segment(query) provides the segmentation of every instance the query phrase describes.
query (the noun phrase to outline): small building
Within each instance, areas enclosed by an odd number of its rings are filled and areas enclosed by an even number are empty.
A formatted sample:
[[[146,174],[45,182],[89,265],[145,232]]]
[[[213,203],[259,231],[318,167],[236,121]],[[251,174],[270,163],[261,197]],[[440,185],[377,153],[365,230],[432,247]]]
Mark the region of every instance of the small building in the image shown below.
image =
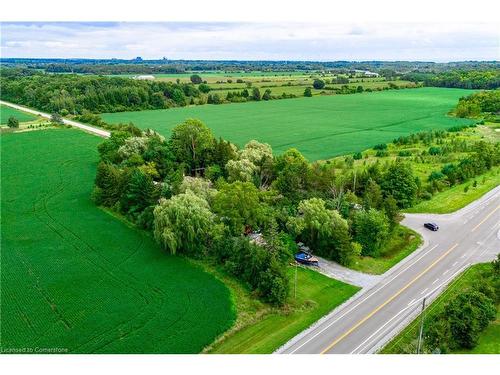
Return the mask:
[[[152,75],[136,75],[138,76],[134,76],[133,79],[138,80],[153,80],[156,78]]]
[[[250,242],[259,246],[265,246],[267,243],[264,238],[261,232],[259,231],[253,231],[249,233],[248,232],[247,236],[250,240]]]

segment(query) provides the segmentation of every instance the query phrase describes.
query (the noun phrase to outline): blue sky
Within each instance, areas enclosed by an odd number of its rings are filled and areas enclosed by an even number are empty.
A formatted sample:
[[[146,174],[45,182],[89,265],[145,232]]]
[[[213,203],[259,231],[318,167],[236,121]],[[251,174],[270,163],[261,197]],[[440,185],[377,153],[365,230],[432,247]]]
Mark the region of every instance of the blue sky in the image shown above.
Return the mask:
[[[133,23],[107,22],[99,23],[93,22],[57,23],[51,22],[29,23],[3,22],[1,26],[1,57],[116,58],[132,58],[140,56],[148,60],[165,57],[172,59],[202,59],[297,60],[409,60],[431,61],[500,60],[498,27],[492,23],[388,23],[384,24],[368,23],[293,23],[289,22],[275,23],[228,23],[214,22],[179,23],[137,22]]]

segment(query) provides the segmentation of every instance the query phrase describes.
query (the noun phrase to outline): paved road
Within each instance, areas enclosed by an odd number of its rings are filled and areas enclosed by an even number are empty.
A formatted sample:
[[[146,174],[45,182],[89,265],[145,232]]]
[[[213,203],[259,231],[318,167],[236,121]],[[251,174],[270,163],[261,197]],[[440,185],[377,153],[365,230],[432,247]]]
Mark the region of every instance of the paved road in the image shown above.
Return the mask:
[[[105,130],[104,130],[71,120],[63,119],[63,123],[70,126],[78,128],[93,134],[106,138],[110,136],[110,132]],[[35,110],[22,106],[1,100],[0,99],[0,104],[16,109],[39,116],[49,119],[51,118],[51,115],[46,113]]]
[[[281,353],[373,353],[379,350],[420,312],[422,301],[424,297],[430,302],[461,272],[471,264],[492,260],[500,250],[500,185],[480,199],[456,213],[444,215],[410,214],[406,215],[403,224],[421,233],[424,238],[424,245],[405,260],[384,274],[380,282],[371,288],[365,288],[355,297],[322,319],[310,328],[297,336],[276,352]],[[439,231],[433,233],[421,226],[426,221],[435,221],[440,227]]]
[[[371,288],[381,280],[382,275],[373,275],[360,272],[352,270],[346,267],[344,267],[335,262],[316,256],[319,261],[319,267],[311,266],[309,267],[320,272],[330,277],[344,282],[349,284],[358,286],[362,288]]]

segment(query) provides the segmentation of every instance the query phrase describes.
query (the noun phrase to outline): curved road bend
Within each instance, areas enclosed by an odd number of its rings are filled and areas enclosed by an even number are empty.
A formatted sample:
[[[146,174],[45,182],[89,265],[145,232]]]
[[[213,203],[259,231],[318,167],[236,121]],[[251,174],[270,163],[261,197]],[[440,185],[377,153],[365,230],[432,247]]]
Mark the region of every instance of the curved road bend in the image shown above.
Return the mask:
[[[429,214],[407,214],[402,223],[422,234],[424,238],[424,246],[383,275],[381,281],[368,290],[363,291],[356,297],[332,312],[283,346],[276,352],[288,354],[373,353],[382,348],[385,344],[419,314],[424,296],[430,302],[461,272],[471,264],[489,261],[495,258],[500,249],[500,185],[482,197],[464,208],[452,214],[441,215]],[[422,227],[425,221],[435,221],[440,227],[439,231],[433,232]]]
[[[110,137],[110,132],[105,130],[94,127],[78,122],[66,119],[63,119],[63,123],[70,126],[75,127],[93,134],[98,136],[107,138]],[[1,100],[0,99],[0,104],[22,111],[49,119],[51,118],[51,115],[46,113],[35,110],[22,106]]]

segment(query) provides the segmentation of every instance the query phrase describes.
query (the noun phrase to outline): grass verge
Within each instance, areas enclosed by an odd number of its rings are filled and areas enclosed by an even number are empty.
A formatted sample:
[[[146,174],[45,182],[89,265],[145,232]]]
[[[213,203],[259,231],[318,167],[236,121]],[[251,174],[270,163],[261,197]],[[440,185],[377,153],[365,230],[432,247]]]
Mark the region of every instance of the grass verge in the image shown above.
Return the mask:
[[[490,171],[466,182],[436,194],[430,200],[421,202],[415,206],[406,210],[409,213],[433,213],[442,214],[454,212],[466,206],[479,198],[500,184],[500,167],[495,167]],[[477,181],[477,186],[473,187],[474,180]],[[467,186],[469,190],[465,191]]]
[[[475,284],[480,277],[491,269],[491,263],[484,263],[475,265],[469,268],[456,279],[447,288],[426,310],[426,320],[428,321],[441,312],[445,305],[456,295]],[[420,316],[418,316],[397,336],[382,349],[381,353],[388,354],[416,353],[417,339],[420,323]],[[500,326],[499,315],[497,311],[497,317],[496,321],[491,323],[481,335],[478,345],[474,349],[466,351],[467,350],[458,351],[455,353],[480,353],[484,354],[493,353],[500,353]]]
[[[290,267],[288,271],[291,281],[291,291],[287,305],[282,308],[274,308],[260,302],[253,296],[251,292],[225,273],[221,268],[204,264],[204,268],[209,268],[210,272],[223,281],[230,288],[232,297],[237,310],[237,319],[233,327],[221,336],[211,345],[205,348],[204,352],[224,354],[234,353],[249,354],[264,354],[273,352],[292,338],[355,294],[360,288],[327,277],[315,271],[300,267]],[[295,271],[297,271],[297,296],[294,298],[294,285]]]
[[[392,236],[380,254],[380,256],[376,258],[367,256],[365,257],[361,257],[349,267],[353,269],[362,272],[372,274],[382,274],[409,255],[419,247],[422,242],[421,236],[414,231],[406,227],[399,225],[394,231]]]

